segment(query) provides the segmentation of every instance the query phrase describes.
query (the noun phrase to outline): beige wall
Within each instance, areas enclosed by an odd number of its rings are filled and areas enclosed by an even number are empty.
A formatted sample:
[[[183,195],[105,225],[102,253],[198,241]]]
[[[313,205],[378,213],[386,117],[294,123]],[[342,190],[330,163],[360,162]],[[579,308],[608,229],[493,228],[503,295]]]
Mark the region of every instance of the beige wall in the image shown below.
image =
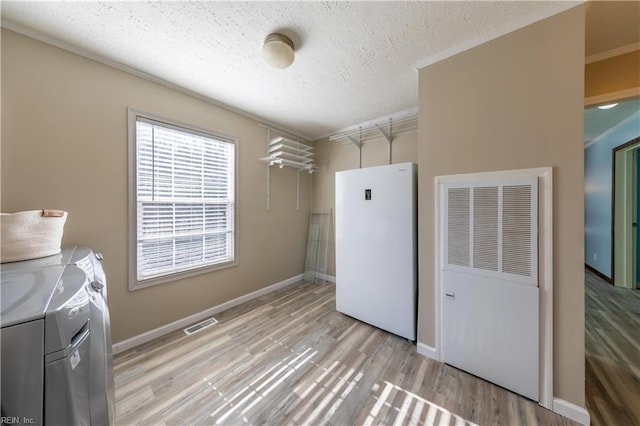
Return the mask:
[[[318,209],[331,209],[333,213],[333,223],[335,223],[335,172],[358,168],[357,149],[351,144],[344,144],[326,139],[322,139],[314,143],[317,164],[320,172],[314,174],[313,191],[313,208]],[[396,136],[392,143],[392,163],[412,162],[417,163],[417,129]],[[367,167],[383,165],[388,163],[388,145],[385,139],[381,138],[364,143],[362,149],[362,167]],[[330,238],[327,275],[335,276],[335,246],[334,233],[332,227]]]
[[[252,120],[126,73],[6,30],[2,30],[2,209],[6,212],[45,208],[68,210],[69,216],[65,229],[64,244],[87,245],[104,254],[108,280],[114,342],[120,341],[299,274],[303,272],[306,236],[312,179],[307,174],[301,174],[301,210],[296,210],[296,170],[272,168],[271,211],[266,212],[265,189],[266,165],[257,159],[265,155],[266,131]],[[128,256],[127,251],[127,106],[239,138],[238,200],[238,252],[239,266],[133,292],[128,292],[127,279]]]
[[[617,56],[585,65],[585,97],[587,98],[636,88],[640,89],[640,50]]]
[[[583,176],[584,28],[584,8],[580,6],[419,70],[419,140],[418,144],[419,172],[419,341],[435,347],[434,287],[434,177],[441,175],[549,166],[553,167],[554,179],[553,210],[554,248],[554,395],[584,407],[584,270],[583,247]]]

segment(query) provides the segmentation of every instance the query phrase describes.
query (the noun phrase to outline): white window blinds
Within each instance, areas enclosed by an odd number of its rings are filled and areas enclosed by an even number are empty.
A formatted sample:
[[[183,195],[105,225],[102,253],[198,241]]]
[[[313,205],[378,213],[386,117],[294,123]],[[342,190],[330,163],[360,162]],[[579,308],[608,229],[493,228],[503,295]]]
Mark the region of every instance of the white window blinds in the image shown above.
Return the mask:
[[[135,122],[135,136],[136,252],[136,281],[143,281],[200,268],[234,262],[234,184],[235,146],[232,140],[172,125],[136,115]]]

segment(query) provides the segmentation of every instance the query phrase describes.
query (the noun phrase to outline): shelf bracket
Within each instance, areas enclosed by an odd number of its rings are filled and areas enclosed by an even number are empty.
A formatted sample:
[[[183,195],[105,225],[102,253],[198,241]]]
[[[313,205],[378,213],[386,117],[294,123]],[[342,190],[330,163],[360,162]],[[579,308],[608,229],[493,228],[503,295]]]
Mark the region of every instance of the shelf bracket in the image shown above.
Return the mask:
[[[388,150],[387,155],[388,164],[392,164],[392,144],[393,140],[392,129],[392,118],[389,118],[389,126],[388,133],[377,124],[375,124],[375,127],[384,138],[387,142],[388,146]]]
[[[392,140],[391,135],[389,134],[377,124],[375,124],[375,126],[379,132],[380,132],[387,142],[389,144],[391,144]]]
[[[352,137],[348,135],[343,135],[350,141],[348,142],[352,143],[355,147],[360,149],[362,145],[362,142],[359,141]]]
[[[300,174],[301,170],[297,170],[296,177],[296,209],[299,210],[300,210]]]
[[[358,149],[357,156],[358,169],[362,167],[362,146],[363,144],[361,140],[361,128],[359,132],[359,136],[358,140],[349,135],[344,135],[349,141],[351,143]]]
[[[266,166],[266,209],[268,213],[271,209],[270,208],[271,193],[270,188],[271,185],[270,180],[270,167],[271,163],[269,161]],[[269,142],[271,138],[271,128],[267,127],[267,141],[266,145],[267,155],[269,155]]]

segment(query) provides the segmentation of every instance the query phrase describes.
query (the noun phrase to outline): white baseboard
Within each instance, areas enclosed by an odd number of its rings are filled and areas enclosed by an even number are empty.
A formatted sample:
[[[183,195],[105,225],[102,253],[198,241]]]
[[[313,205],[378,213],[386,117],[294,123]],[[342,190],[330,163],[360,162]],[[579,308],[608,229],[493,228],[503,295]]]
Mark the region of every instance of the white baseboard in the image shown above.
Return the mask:
[[[335,276],[324,274],[322,274],[318,273],[317,276],[327,282],[331,282],[335,284],[336,280]]]
[[[418,341],[417,344],[417,353],[437,361],[439,361],[437,357],[437,352],[435,348]]]
[[[154,329],[117,343],[113,344],[113,353],[116,354],[146,343],[157,338],[207,318],[221,312],[246,302],[282,288],[297,283],[303,279],[304,274],[300,274],[272,285],[228,301],[200,312]],[[554,412],[577,422],[583,425],[590,425],[590,416],[586,408],[577,405],[559,398],[554,398],[553,403],[553,410]],[[417,353],[432,359],[438,361],[436,348],[418,341],[417,344]],[[320,277],[330,282],[335,282],[335,276],[325,275]]]
[[[231,308],[279,289],[296,283],[302,280],[304,275],[300,274],[285,280],[261,289],[228,301],[200,312],[154,329],[120,342],[113,344],[113,353],[116,354],[148,342],[167,334],[180,329]]]
[[[590,425],[590,416],[586,408],[577,405],[559,398],[553,398],[553,410],[554,412],[586,426]],[[437,361],[440,361],[437,356],[437,352],[435,348],[418,341],[417,344],[417,353]]]
[[[577,422],[583,425],[590,425],[590,416],[586,408],[577,405],[562,399],[558,398],[554,398],[553,405],[553,410],[554,412]]]

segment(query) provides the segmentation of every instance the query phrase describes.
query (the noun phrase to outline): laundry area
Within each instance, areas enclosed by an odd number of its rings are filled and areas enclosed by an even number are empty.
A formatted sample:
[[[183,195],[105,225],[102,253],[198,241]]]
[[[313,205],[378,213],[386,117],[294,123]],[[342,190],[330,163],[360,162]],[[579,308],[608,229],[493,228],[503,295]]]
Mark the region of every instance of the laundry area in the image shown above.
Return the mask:
[[[1,424],[81,425],[240,424],[591,424],[585,396],[585,240],[584,105],[594,73],[640,52],[633,2],[22,2],[2,2],[1,72],[2,99],[1,194]],[[606,103],[595,94],[593,106]]]

